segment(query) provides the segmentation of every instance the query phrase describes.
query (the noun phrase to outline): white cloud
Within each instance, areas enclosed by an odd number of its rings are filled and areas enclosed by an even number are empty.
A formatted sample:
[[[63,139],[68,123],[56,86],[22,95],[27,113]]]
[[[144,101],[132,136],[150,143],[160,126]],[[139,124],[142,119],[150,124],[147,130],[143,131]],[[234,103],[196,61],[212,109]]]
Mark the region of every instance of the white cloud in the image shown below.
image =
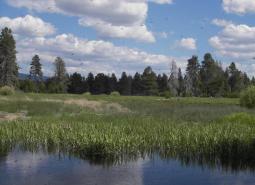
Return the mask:
[[[222,19],[214,19],[212,22],[212,24],[217,25],[215,26],[225,27],[229,25],[233,24],[233,22]]]
[[[7,0],[9,4],[15,7],[24,7],[33,10],[41,12],[46,12],[59,13],[67,15],[76,16],[80,18],[80,25],[87,26],[95,28],[101,36],[119,38],[129,38],[141,41],[148,42],[154,42],[155,39],[152,33],[146,28],[145,21],[147,17],[148,8],[148,4],[147,0],[81,0],[46,0],[42,1],[36,0]],[[172,3],[172,0],[151,0],[152,2],[162,4],[168,3]]]
[[[168,72],[169,63],[175,58],[162,55],[151,54],[137,49],[131,49],[127,47],[122,47],[116,46],[110,42],[99,40],[88,40],[76,37],[71,34],[63,34],[50,38],[39,37],[22,39],[17,41],[18,55],[18,61],[24,72],[27,72],[29,62],[34,54],[39,54],[42,59],[45,74],[50,75],[52,72],[52,64],[51,64],[56,56],[61,56],[66,61],[68,70],[70,72],[76,71],[85,74],[91,71],[95,73],[101,72],[108,73],[114,72],[120,74],[123,70],[133,74],[135,71],[142,71],[145,67],[149,65],[160,72]],[[175,59],[182,67],[185,60],[176,58]]]
[[[155,42],[155,39],[152,33],[147,31],[147,29],[146,25],[143,24],[141,25],[125,26],[119,25],[118,26],[110,24],[109,22],[105,22],[99,19],[89,18],[83,18],[79,20],[79,24],[83,26],[91,27],[95,28],[100,35],[100,36],[104,37],[123,38],[139,39],[140,41],[149,42]]]
[[[182,39],[176,42],[176,47],[179,48],[190,50],[196,50],[197,48],[196,44],[196,40],[193,38],[182,38]]]
[[[228,23],[230,24],[221,25],[219,26],[223,26],[223,30],[217,35],[210,38],[209,42],[212,47],[216,49],[217,53],[221,55],[230,57],[238,59],[249,60],[251,60],[255,55],[255,27],[253,27],[243,24],[238,25],[233,23]]]
[[[225,11],[229,13],[242,14],[251,13],[255,13],[255,1],[253,0],[223,0],[223,1],[222,5]]]
[[[173,2],[173,0],[149,0],[147,1],[152,2],[160,4],[172,4]]]
[[[37,17],[34,17],[30,15],[26,15],[25,17],[19,17],[12,19],[8,17],[0,17],[0,28],[8,27],[12,29],[15,34],[17,34],[27,36],[44,36],[54,34],[56,30],[54,26],[49,23],[45,22],[41,19]]]

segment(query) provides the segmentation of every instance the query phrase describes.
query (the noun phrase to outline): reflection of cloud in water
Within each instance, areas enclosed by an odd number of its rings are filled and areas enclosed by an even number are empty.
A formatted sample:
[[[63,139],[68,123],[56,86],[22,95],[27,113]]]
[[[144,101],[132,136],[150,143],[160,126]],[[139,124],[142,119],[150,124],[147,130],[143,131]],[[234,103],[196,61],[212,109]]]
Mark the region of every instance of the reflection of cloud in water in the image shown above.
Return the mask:
[[[115,185],[127,185],[131,184],[138,185],[143,185],[143,165],[147,160],[139,160],[135,162],[131,162],[123,165],[118,165],[110,167],[105,167],[98,165],[94,166],[89,164],[88,162],[77,159],[70,159],[67,157],[61,159],[56,155],[49,156],[42,153],[38,153],[34,154],[28,152],[24,153],[13,153],[9,154],[4,163],[0,165],[0,185],[7,185],[11,184],[16,185],[42,185],[55,184],[67,185],[71,184],[80,185],[108,185],[106,184]]]
[[[90,164],[90,162],[74,158],[62,157],[55,155],[45,155],[42,153],[33,154],[28,152],[22,153],[13,152],[0,160],[0,185],[84,185],[159,185],[178,185],[203,185],[207,184],[214,185],[254,185],[255,179],[254,173],[250,171],[242,171],[234,173],[229,172],[225,172],[219,169],[212,169],[195,165],[183,166],[180,161],[172,160],[161,160],[157,157],[152,160],[145,159],[145,160],[140,159],[134,162],[128,162],[121,165],[107,166]]]

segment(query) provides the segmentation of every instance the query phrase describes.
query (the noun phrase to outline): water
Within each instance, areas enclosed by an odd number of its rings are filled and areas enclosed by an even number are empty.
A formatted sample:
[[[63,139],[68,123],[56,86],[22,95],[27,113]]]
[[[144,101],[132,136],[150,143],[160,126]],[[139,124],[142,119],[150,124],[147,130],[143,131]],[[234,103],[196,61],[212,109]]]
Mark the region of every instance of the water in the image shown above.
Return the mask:
[[[57,154],[47,154],[40,152],[36,153],[16,151],[10,153],[0,157],[0,185],[255,185],[255,173],[250,170],[242,170],[236,171],[228,170],[224,170],[219,166],[214,168],[204,167],[197,165],[183,165],[183,163],[177,160],[163,160],[156,156],[154,159],[148,158],[134,160],[127,162],[108,165],[97,163],[93,163],[88,160],[83,160],[75,157],[61,156]]]

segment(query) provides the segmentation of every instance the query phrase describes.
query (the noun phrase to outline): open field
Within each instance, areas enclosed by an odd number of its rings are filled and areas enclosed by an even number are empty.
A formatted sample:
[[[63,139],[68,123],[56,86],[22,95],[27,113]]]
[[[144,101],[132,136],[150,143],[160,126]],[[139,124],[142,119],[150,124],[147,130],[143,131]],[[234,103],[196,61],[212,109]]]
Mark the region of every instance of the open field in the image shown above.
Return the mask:
[[[136,155],[153,153],[156,152],[163,156],[180,157],[185,157],[189,156],[198,160],[209,159],[215,161],[224,159],[236,161],[234,165],[245,165],[255,161],[254,153],[255,148],[255,111],[239,107],[239,99],[187,98],[173,98],[168,100],[163,98],[155,97],[133,97],[113,96],[59,95],[37,94],[17,94],[12,96],[0,96],[0,146],[1,152],[6,152],[17,146],[30,150],[44,149],[49,152],[62,151],[85,157],[92,156],[120,156],[124,154],[131,154]]]

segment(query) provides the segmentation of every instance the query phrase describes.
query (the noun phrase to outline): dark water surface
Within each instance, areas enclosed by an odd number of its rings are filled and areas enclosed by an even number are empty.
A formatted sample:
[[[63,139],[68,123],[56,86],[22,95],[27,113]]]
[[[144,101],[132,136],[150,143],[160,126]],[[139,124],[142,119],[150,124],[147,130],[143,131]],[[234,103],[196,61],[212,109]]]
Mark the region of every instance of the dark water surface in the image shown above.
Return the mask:
[[[180,162],[176,160],[162,160],[158,157],[151,159],[147,158],[113,165],[104,165],[92,163],[88,161],[73,157],[65,157],[53,154],[46,154],[41,152],[35,153],[15,151],[4,156],[0,157],[0,185],[255,185],[255,173],[248,170],[237,171],[223,170],[220,167],[212,169],[206,167],[202,167],[198,165],[184,165]]]

